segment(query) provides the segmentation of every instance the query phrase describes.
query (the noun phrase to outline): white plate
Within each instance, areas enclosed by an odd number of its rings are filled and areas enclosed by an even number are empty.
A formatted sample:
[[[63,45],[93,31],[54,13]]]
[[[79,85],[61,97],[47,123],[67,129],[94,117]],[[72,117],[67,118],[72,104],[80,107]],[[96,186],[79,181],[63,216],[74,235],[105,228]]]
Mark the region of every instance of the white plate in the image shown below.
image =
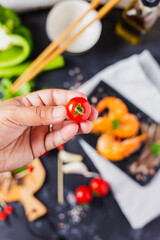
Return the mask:
[[[53,41],[59,37],[61,33],[63,33],[69,25],[84,13],[89,7],[90,6],[88,2],[81,0],[69,0],[67,1],[63,1],[59,3],[56,4],[51,10],[47,18],[46,27],[47,34],[51,41]],[[68,52],[78,54],[76,53],[81,53],[86,51],[93,47],[97,42],[101,34],[102,26],[101,22],[100,21],[96,21],[81,34],[67,49]],[[90,12],[72,32],[69,36],[69,37],[76,33],[79,30],[88,23],[97,15],[97,11],[94,10]]]

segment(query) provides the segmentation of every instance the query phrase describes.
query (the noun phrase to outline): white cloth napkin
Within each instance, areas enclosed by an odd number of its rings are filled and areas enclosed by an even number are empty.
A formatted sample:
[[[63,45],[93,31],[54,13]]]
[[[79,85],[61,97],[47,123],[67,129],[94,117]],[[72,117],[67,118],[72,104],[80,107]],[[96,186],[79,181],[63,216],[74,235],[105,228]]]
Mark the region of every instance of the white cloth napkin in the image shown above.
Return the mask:
[[[102,80],[104,81],[123,95],[144,112],[148,114],[153,119],[160,123],[160,70],[159,66],[149,52],[146,50],[139,55],[134,55],[111,66],[105,69],[96,75],[78,90],[81,91],[88,95],[98,83],[98,82]],[[104,179],[105,179],[110,183],[114,196],[122,211],[134,229],[141,228],[143,227],[152,220],[160,215],[160,170],[155,176],[151,182],[144,187],[140,185],[132,179],[126,174],[113,164],[102,157],[90,146],[83,140],[79,140],[82,146]]]

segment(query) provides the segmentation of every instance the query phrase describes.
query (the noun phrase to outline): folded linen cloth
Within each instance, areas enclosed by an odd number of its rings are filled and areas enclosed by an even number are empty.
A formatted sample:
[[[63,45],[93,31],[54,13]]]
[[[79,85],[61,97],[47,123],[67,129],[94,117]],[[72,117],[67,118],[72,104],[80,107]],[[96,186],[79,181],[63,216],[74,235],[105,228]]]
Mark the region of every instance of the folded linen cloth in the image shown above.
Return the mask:
[[[84,85],[79,88],[79,91],[81,91],[88,95],[101,80],[102,80],[119,92],[144,112],[157,122],[160,122],[160,70],[159,66],[149,52],[146,50],[139,55],[134,55],[111,66],[105,69],[96,75]],[[104,179],[105,179],[110,183],[114,196],[122,211],[134,229],[141,228],[143,227],[152,220],[160,215],[160,191],[158,191],[160,184],[160,172],[159,170],[150,183],[145,186],[141,186],[113,164],[102,157],[90,146],[83,140],[79,140],[82,146]]]

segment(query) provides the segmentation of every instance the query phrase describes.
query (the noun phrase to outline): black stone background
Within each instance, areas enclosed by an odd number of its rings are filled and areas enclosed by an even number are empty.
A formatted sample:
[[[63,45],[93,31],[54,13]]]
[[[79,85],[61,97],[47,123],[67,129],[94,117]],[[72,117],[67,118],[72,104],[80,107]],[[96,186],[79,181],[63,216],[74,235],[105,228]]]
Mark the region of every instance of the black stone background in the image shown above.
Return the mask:
[[[140,122],[144,122],[150,125],[154,122],[152,119],[135,106],[129,101],[124,97],[103,81],[100,81],[98,85],[95,88],[90,94],[88,97],[88,101],[92,103],[92,98],[95,97],[97,98],[97,102],[98,102],[105,97],[110,96],[116,97],[121,99],[127,106],[129,110],[129,112],[135,115],[136,115]],[[135,180],[135,181],[143,186],[147,185],[154,178],[156,174],[152,175],[152,176],[148,174],[145,180],[138,180],[135,175],[129,173],[129,169],[133,162],[137,162],[137,160],[142,152],[143,146],[140,149],[130,156],[126,158],[122,161],[112,162],[112,164],[114,164],[123,171]],[[99,135],[92,133],[88,134],[84,134],[79,136],[84,139],[87,142],[94,148],[96,148],[97,142]],[[99,93],[98,89],[103,89],[103,93]],[[155,173],[159,170],[159,166],[155,169]],[[108,108],[106,112],[105,110],[102,114],[108,112]],[[97,104],[93,104],[94,107]],[[141,134],[141,131],[139,131],[139,134]]]
[[[36,195],[49,209],[48,215],[32,223],[27,222],[22,205],[18,203],[13,203],[15,214],[11,215],[7,222],[0,222],[0,240],[49,240],[53,239],[66,240],[141,240],[160,240],[160,218],[156,219],[142,229],[133,230],[119,208],[111,193],[103,200],[94,200],[87,211],[87,216],[78,224],[69,223],[67,219],[67,210],[69,207],[66,202],[65,207],[58,207],[56,203],[56,158],[57,150],[52,150],[47,157],[41,158],[47,173],[46,181],[42,188]],[[39,76],[37,80],[37,89],[44,87],[59,88],[63,88],[63,83],[67,81],[73,86],[76,78],[68,76],[68,71],[75,68],[76,66],[80,67],[82,73],[85,81],[104,68],[116,62],[133,54],[138,53],[145,49],[149,49],[157,61],[160,63],[160,21],[158,21],[154,28],[150,32],[146,38],[137,46],[132,46],[114,34],[115,25],[121,14],[121,10],[114,10],[102,20],[103,25],[103,29],[101,37],[95,47],[85,54],[76,56],[64,54],[66,64],[64,68],[46,73]],[[39,10],[41,11],[26,13],[21,15],[23,23],[31,29],[34,40],[34,51],[31,58],[35,58],[49,43],[45,30],[45,24],[48,10]],[[81,176],[66,175],[65,178],[65,192],[74,191],[80,184],[87,184],[89,180]],[[84,154],[84,160],[90,170],[95,170],[94,167],[79,145],[77,140],[72,140],[66,144],[66,150],[74,152]],[[63,212],[66,217],[63,221],[67,223],[67,228],[59,230],[58,225],[59,221],[58,214]]]

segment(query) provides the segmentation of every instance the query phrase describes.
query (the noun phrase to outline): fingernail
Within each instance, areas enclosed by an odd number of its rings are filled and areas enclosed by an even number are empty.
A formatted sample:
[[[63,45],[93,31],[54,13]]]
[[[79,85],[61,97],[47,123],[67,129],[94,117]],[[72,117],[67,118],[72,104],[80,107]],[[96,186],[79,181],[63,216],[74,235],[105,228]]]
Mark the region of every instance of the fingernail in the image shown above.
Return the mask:
[[[65,110],[63,106],[58,106],[60,107],[54,107],[53,112],[53,118],[58,118],[56,119],[63,118],[64,114],[65,114]]]
[[[99,114],[97,110],[95,108],[95,121],[97,119]]]
[[[92,122],[89,121],[88,133],[91,132],[92,128]]]

